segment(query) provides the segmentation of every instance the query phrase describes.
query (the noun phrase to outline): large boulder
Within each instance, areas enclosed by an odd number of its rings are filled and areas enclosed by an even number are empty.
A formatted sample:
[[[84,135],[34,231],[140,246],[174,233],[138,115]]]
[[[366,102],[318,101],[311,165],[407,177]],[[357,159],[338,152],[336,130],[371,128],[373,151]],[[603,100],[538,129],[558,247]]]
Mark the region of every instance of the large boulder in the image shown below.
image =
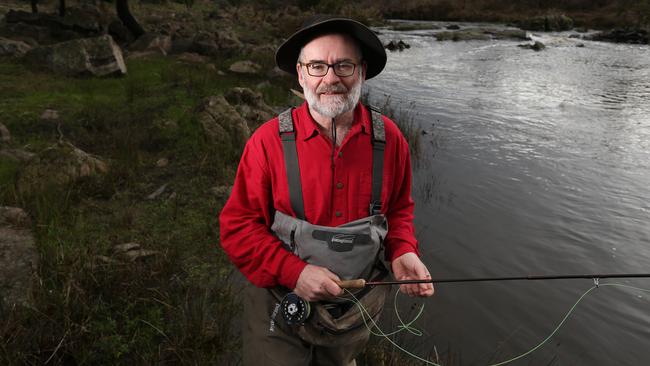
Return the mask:
[[[228,91],[225,95],[226,99],[248,123],[249,127],[253,129],[257,127],[264,122],[270,120],[276,113],[265,103],[261,94],[248,88],[236,87]]]
[[[120,48],[108,34],[99,37],[73,40],[52,45],[34,48],[25,55],[25,59],[31,64],[40,67],[44,67],[56,73],[71,76],[102,76],[127,74],[126,65]]]
[[[239,61],[235,62],[229,67],[229,71],[239,74],[250,74],[252,75],[257,74],[263,69],[260,65],[252,61],[248,60]]]
[[[227,149],[238,148],[250,137],[250,129],[246,122],[233,106],[222,96],[211,96],[204,99],[198,107],[196,117],[203,129],[208,140],[212,143],[218,146],[222,146]]]
[[[63,142],[53,146],[49,147],[30,160],[28,164],[20,171],[17,186],[19,192],[30,195],[38,193],[50,187],[62,187],[86,177],[97,177],[103,175],[108,172],[108,165],[100,159],[77,148],[71,144]]]
[[[35,246],[35,241],[30,229],[30,218],[21,208],[0,206],[0,305],[12,307],[16,305],[29,305],[32,300],[31,294],[32,280],[38,265],[39,256]]]
[[[8,39],[0,37],[0,56],[5,56],[18,57],[23,55],[29,51],[32,47],[26,43],[21,41]]]

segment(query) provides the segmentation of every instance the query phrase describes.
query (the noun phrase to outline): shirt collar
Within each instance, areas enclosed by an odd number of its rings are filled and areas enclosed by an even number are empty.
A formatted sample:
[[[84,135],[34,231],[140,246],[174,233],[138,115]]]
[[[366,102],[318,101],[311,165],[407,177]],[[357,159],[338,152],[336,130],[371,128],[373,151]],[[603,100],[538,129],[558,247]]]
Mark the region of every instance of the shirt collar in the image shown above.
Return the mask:
[[[295,123],[295,127],[298,133],[298,138],[306,141],[320,133],[317,123],[310,114],[307,102],[306,101],[296,109],[296,114],[297,120]],[[360,128],[361,132],[369,136],[371,132],[370,122],[371,124],[371,117],[367,108],[360,102],[355,107],[351,131],[357,128]]]

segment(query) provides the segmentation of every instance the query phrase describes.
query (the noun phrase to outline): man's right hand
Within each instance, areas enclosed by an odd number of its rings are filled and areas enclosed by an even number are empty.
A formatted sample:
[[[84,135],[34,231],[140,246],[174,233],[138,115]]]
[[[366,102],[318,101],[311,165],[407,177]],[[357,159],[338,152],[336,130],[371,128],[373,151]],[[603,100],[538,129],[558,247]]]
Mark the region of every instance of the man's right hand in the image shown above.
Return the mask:
[[[297,281],[294,291],[298,296],[307,301],[315,301],[329,299],[333,297],[341,295],[343,291],[337,284],[335,281],[340,281],[338,276],[326,268],[314,265],[308,264],[301,273]]]

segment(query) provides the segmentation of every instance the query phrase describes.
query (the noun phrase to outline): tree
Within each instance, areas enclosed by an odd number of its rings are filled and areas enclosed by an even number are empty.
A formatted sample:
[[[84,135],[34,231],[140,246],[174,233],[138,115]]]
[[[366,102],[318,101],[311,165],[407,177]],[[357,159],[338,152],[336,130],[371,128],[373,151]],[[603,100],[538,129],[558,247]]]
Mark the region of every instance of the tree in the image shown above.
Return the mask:
[[[116,9],[118,17],[131,33],[137,38],[143,35],[145,32],[143,28],[133,16],[130,11],[128,4],[128,0],[116,0]]]

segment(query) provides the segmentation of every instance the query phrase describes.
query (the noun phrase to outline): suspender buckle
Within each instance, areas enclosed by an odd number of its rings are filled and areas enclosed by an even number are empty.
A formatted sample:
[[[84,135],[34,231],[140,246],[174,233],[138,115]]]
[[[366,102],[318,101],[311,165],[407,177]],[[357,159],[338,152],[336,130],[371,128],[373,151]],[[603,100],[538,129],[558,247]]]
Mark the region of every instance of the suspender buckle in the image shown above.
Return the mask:
[[[381,213],[381,203],[375,202],[371,202],[369,208],[369,212],[371,216],[378,215]]]

